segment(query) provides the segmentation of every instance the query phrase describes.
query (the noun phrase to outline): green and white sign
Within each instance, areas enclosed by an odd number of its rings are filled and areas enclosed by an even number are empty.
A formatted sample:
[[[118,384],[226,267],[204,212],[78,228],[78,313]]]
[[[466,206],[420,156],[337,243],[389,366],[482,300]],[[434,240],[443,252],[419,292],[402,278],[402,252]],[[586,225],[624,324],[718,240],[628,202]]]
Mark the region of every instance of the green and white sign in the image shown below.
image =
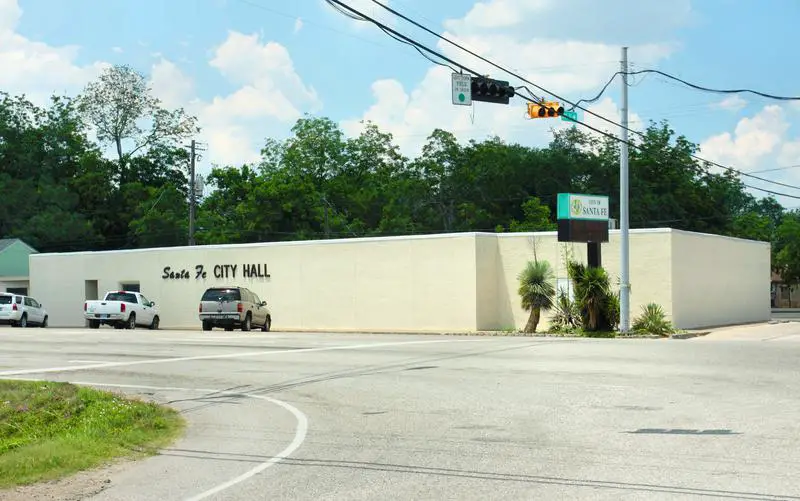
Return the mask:
[[[609,217],[609,197],[605,196],[581,194],[559,193],[557,201],[557,219],[597,221],[608,221]]]
[[[471,88],[471,75],[465,74],[453,73],[451,78],[452,90],[452,103],[455,105],[461,105],[470,106],[472,103]]]

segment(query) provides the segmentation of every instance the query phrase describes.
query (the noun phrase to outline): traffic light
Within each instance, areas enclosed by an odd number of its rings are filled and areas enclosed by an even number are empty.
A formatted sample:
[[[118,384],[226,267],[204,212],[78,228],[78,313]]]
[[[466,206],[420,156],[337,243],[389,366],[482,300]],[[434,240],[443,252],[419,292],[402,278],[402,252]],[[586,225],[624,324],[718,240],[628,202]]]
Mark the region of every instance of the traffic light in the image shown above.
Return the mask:
[[[471,97],[472,101],[478,101],[501,104],[509,104],[509,99],[515,95],[515,89],[511,86],[508,81],[501,81],[483,77],[472,77],[471,82]]]
[[[543,101],[539,102],[528,102],[528,115],[531,119],[544,118],[553,118],[562,116],[564,113],[564,109],[559,102],[553,101]]]

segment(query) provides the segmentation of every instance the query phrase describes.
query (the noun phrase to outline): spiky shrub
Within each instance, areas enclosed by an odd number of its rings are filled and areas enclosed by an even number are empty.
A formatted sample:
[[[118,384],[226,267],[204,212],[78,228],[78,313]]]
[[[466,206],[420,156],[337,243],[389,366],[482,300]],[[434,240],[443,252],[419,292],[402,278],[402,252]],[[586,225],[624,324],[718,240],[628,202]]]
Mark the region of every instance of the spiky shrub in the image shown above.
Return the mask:
[[[553,307],[555,294],[555,276],[548,261],[529,261],[523,271],[518,275],[519,285],[518,291],[523,309],[530,312],[529,318],[523,332],[528,333],[535,333],[541,316],[541,312],[549,310]]]
[[[664,336],[674,332],[671,322],[667,319],[666,314],[661,306],[655,303],[650,303],[642,307],[642,312],[634,321],[632,326],[634,331],[651,334]]]
[[[614,330],[619,324],[619,298],[611,289],[609,276],[602,267],[587,267],[581,263],[570,261],[568,265],[569,276],[573,283],[576,301],[580,310],[582,324],[584,331]]]
[[[581,324],[581,318],[580,309],[576,301],[571,301],[567,294],[561,290],[554,305],[552,318],[550,319],[551,330],[555,332],[568,332],[578,328]]]

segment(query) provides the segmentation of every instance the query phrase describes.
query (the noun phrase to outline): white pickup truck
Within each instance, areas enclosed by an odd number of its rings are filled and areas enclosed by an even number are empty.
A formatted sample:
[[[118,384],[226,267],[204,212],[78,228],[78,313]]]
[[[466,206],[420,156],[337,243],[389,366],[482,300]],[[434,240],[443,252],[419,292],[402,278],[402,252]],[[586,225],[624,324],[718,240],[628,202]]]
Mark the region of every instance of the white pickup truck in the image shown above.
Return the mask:
[[[108,291],[103,300],[92,300],[84,302],[84,317],[88,320],[89,328],[98,329],[102,324],[111,325],[118,329],[135,329],[137,325],[144,326],[154,330],[159,327],[159,315],[154,303],[138,292],[126,291]]]

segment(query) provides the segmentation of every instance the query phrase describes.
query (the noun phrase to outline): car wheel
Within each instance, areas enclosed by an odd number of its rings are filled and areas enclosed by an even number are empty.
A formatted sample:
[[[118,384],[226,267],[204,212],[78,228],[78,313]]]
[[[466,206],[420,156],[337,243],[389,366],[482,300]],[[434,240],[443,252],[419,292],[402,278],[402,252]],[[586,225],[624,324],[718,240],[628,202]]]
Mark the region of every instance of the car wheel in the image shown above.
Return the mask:
[[[26,328],[28,324],[27,323],[27,315],[25,314],[23,314],[18,324],[20,328]]]
[[[43,328],[47,328],[48,324],[48,318],[49,317],[45,316],[42,323],[40,327]]]
[[[202,322],[202,327],[203,331],[210,331],[213,329],[213,325],[209,322],[206,321]]]
[[[90,320],[89,323],[89,328],[92,329],[99,329],[100,325],[98,321],[92,320]]]
[[[271,328],[271,317],[268,316],[265,321],[265,323],[262,329],[263,332],[269,332]]]
[[[242,331],[250,331],[251,329],[251,315],[248,313],[246,316],[244,321],[242,325]]]
[[[136,328],[136,317],[134,313],[131,313],[127,322],[127,329],[128,329],[132,330]]]
[[[159,326],[160,320],[158,316],[154,316],[154,317],[150,326],[150,330],[158,330]]]

